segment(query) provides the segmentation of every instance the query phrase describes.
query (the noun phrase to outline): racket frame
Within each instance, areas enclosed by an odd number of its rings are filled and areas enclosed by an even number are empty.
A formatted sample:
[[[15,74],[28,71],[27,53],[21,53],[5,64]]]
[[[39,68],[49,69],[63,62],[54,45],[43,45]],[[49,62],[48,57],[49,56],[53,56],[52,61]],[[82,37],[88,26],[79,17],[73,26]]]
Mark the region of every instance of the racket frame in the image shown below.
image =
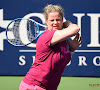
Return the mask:
[[[6,29],[6,37],[9,43],[15,46],[26,46],[32,43],[37,39],[38,39],[38,38],[41,34],[45,32],[45,30],[40,33],[40,31],[35,38],[36,39],[31,42],[25,45],[16,45],[12,43],[8,37],[7,33],[8,31],[8,29],[11,23],[15,22],[13,21],[22,20],[30,20],[36,24],[39,30],[39,26],[41,26],[45,28],[47,28],[47,26],[39,23],[32,19],[28,18],[29,19],[22,18],[19,18],[12,20],[8,25]]]

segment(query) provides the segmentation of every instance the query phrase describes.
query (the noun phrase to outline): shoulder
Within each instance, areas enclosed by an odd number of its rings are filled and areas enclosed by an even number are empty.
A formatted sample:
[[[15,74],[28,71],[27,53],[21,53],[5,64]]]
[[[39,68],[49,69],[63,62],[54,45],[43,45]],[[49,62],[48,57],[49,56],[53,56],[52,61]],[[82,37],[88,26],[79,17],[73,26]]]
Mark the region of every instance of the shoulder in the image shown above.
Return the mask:
[[[51,30],[46,30],[45,32],[41,34],[37,41],[37,44],[40,44],[50,46],[51,40],[53,36],[53,35],[56,30],[53,30],[49,31]]]
[[[42,40],[40,39],[44,40],[47,39],[52,38],[54,33],[56,30],[51,30],[51,31],[47,29],[44,33],[40,35],[39,39]]]

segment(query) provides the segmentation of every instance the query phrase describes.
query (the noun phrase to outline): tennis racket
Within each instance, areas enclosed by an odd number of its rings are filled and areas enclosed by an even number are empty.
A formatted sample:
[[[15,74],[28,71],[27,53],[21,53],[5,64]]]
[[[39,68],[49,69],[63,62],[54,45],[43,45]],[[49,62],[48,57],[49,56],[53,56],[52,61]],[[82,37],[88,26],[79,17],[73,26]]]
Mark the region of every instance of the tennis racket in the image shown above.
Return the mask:
[[[40,27],[47,28],[47,26],[39,23],[32,19],[28,19],[19,18],[12,20],[8,25],[6,29],[6,37],[9,43],[15,46],[26,46],[32,43],[44,32],[45,32],[45,28],[43,31],[42,29],[42,33],[39,29]],[[10,38],[11,34],[13,37],[13,39]]]

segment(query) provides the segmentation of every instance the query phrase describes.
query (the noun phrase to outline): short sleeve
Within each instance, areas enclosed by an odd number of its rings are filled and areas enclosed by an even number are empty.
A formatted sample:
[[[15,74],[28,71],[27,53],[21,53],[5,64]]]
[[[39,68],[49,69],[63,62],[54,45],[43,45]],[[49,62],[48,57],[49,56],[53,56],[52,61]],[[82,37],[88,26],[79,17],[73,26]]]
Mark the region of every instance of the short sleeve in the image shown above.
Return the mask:
[[[41,38],[40,36],[42,45],[49,47],[53,36],[56,30],[50,30],[52,31],[46,30],[46,32],[42,34]]]

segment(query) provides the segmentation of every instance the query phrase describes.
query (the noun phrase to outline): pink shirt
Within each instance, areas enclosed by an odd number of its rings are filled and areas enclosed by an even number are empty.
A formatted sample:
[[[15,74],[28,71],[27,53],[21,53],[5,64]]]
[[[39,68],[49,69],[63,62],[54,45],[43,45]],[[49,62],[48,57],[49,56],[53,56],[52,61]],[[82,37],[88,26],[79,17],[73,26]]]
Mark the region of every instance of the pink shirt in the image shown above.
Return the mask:
[[[46,88],[46,90],[56,90],[59,84],[61,77],[62,74],[66,66],[69,62],[71,59],[71,55],[66,43],[66,41],[63,41],[58,43],[53,46],[50,46],[51,40],[53,36],[53,35],[56,30],[46,30],[39,38],[36,45],[36,50],[37,50],[36,52],[35,61],[33,65],[31,67],[29,71],[25,77],[24,77],[23,81],[30,85],[33,84],[33,85],[36,84],[40,86],[42,86]]]

